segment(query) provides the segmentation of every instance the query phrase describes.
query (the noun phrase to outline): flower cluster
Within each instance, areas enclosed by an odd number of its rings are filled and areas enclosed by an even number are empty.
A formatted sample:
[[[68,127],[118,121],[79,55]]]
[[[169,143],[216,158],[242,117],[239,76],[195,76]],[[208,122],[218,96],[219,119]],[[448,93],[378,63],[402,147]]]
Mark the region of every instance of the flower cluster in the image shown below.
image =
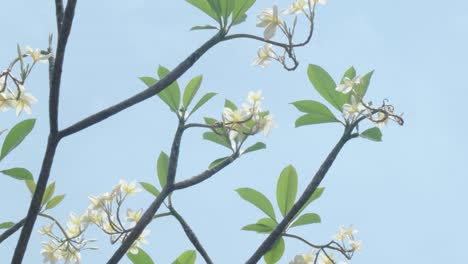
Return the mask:
[[[382,128],[386,126],[389,120],[393,120],[402,126],[403,122],[402,115],[398,115],[394,113],[394,106],[387,104],[387,100],[384,100],[381,106],[376,108],[373,106],[371,102],[365,104],[362,99],[363,95],[358,92],[358,87],[363,84],[363,80],[359,76],[355,76],[353,79],[347,78],[349,77],[344,77],[342,83],[337,86],[335,90],[340,93],[347,94],[351,93],[350,102],[343,105],[343,115],[346,120],[351,123],[358,119],[358,118],[363,117],[368,119],[377,125],[377,127]]]
[[[229,107],[225,107],[223,113],[222,122],[226,133],[230,140],[232,149],[235,151],[239,150],[239,149],[248,136],[256,134],[263,130],[264,136],[268,135],[273,125],[273,116],[267,111],[262,111],[261,105],[263,98],[260,91],[249,92],[247,102],[242,105],[240,109],[234,109]]]
[[[320,246],[315,246],[312,250],[305,254],[296,255],[293,260],[288,263],[291,264],[347,264],[347,262],[340,260],[338,255],[336,255],[332,252],[327,252],[326,249],[336,251],[343,255],[347,260],[351,259],[356,251],[361,251],[361,241],[356,240],[354,236],[358,233],[352,226],[346,227],[341,226],[339,229],[339,233],[334,236],[334,240],[326,245]]]
[[[291,29],[284,20],[280,18],[280,13],[277,6],[273,4],[273,7],[265,9],[258,15],[257,26],[258,27],[264,28],[263,36],[266,42],[270,41],[275,36],[278,29],[283,33],[291,44],[293,37],[297,16],[294,20],[294,24]],[[296,15],[301,13],[305,15],[312,24],[313,11],[317,3],[324,5],[326,4],[327,0],[295,0],[289,7],[281,12],[281,13],[289,15]],[[271,59],[276,60],[284,64],[284,56],[278,56],[272,49],[272,45],[268,43],[260,48],[257,53],[257,58],[254,59],[253,65],[264,67],[268,66]],[[292,53],[288,55],[294,57]],[[287,53],[291,53],[290,49]]]

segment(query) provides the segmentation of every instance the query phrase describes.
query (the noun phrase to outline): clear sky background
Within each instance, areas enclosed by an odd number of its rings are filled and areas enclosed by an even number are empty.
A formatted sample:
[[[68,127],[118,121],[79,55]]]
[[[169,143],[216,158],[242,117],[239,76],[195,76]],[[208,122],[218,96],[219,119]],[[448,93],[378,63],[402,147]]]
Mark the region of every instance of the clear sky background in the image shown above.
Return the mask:
[[[243,263],[253,252],[265,236],[239,230],[263,216],[261,212],[238,197],[234,190],[240,187],[253,187],[274,200],[277,176],[286,165],[293,164],[299,173],[300,191],[304,188],[341,134],[341,126],[333,124],[294,128],[294,121],[301,114],[288,103],[308,99],[323,101],[309,83],[306,72],[308,63],[321,65],[337,80],[349,66],[354,65],[360,74],[376,69],[367,97],[376,103],[387,97],[405,117],[406,123],[403,128],[393,124],[384,129],[382,144],[357,138],[346,145],[322,184],[326,189],[324,196],[307,210],[321,214],[322,223],[298,229],[303,236],[318,243],[328,241],[341,225],[355,224],[364,249],[350,263],[368,264],[421,263],[461,263],[465,258],[468,215],[466,209],[468,181],[466,177],[467,147],[465,113],[468,93],[466,78],[468,35],[468,4],[464,1],[334,1],[317,9],[316,30],[311,44],[296,51],[302,65],[294,72],[286,72],[277,63],[266,69],[252,67],[251,63],[261,43],[249,40],[236,40],[222,43],[213,48],[178,81],[184,86],[195,75],[204,74],[201,92],[213,91],[220,94],[196,114],[191,121],[201,121],[204,116],[220,117],[225,97],[241,104],[250,90],[263,90],[265,105],[272,113],[278,125],[267,138],[258,136],[250,141],[265,140],[268,149],[243,157],[204,184],[174,194],[174,204],[187,219],[216,263],[230,264]],[[209,23],[210,19],[183,1],[116,1],[79,1],[65,61],[60,106],[60,125],[61,129],[146,88],[136,77],[154,74],[159,64],[173,68],[215,32],[189,32],[190,27]],[[57,182],[57,193],[67,193],[65,201],[51,212],[64,222],[71,211],[81,213],[89,204],[87,197],[109,191],[121,179],[152,182],[156,184],[156,159],[161,150],[168,152],[177,120],[156,96],[86,130],[63,140],[58,149],[50,179]],[[4,0],[1,5],[2,36],[0,43],[0,67],[5,68],[16,53],[16,44],[47,48],[48,33],[56,31],[53,1]],[[31,136],[0,167],[25,166],[37,177],[44,152],[48,130],[47,109],[47,66],[38,64],[26,87],[40,100],[33,108],[33,116],[39,120]],[[143,247],[159,263],[169,263],[185,250],[193,248],[175,220],[168,218],[152,222],[149,244]],[[178,179],[186,178],[203,170],[213,160],[229,153],[219,146],[201,139],[202,130],[190,130],[183,140]],[[0,176],[0,221],[16,221],[25,216],[29,203],[29,193],[23,183]],[[99,251],[82,253],[83,263],[104,263],[115,249],[95,228],[88,236],[98,238]],[[255,17],[262,9],[273,5],[272,1],[257,0],[246,23],[233,30],[261,35],[262,30],[255,27]],[[40,237],[35,231],[30,243],[24,263],[40,263]],[[288,263],[295,254],[307,252],[309,247],[287,239],[285,255],[280,263]],[[9,263],[17,238],[18,233],[0,246],[0,262]],[[149,194],[141,193],[129,200],[129,205],[136,209],[147,206],[153,200]],[[11,111],[1,114],[0,127],[10,127],[18,120]],[[292,1],[276,0],[280,8],[286,8]],[[36,229],[46,222],[41,218],[36,224]]]

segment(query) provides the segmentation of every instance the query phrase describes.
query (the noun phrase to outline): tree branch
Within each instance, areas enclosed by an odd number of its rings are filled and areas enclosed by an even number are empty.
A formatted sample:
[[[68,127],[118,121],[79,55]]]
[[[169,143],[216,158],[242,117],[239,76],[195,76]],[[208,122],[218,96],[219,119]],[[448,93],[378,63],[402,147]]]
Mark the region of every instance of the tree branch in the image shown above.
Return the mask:
[[[24,224],[26,218],[24,218],[17,223],[4,232],[0,235],[0,243],[1,243],[12,235],[21,228]]]
[[[64,11],[63,0],[55,0],[56,11],[57,31],[59,33],[60,33],[62,26],[64,14]]]
[[[344,133],[338,142],[322,164],[309,184],[300,197],[280,223],[277,226],[263,242],[260,246],[255,252],[245,263],[248,264],[253,264],[257,263],[262,256],[273,246],[276,241],[282,234],[286,229],[288,225],[304,205],[317,188],[323,179],[339,153],[347,141],[351,139],[356,136],[351,135],[353,129],[346,128]]]
[[[213,261],[212,261],[195,234],[191,228],[185,220],[175,209],[171,204],[168,208],[172,214],[178,221],[182,227],[186,235],[197,250],[203,258],[207,264],[213,264]]]

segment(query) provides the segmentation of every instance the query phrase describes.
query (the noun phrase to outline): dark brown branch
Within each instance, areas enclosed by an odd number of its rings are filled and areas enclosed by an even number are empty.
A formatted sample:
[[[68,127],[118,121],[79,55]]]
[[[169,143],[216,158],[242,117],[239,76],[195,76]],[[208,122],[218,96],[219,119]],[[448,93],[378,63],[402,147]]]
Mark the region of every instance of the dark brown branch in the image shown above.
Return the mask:
[[[207,264],[213,264],[213,262],[198,239],[196,235],[188,224],[182,216],[174,209],[172,205],[168,207],[168,208],[172,214],[177,220],[182,227],[186,235],[193,245],[203,258]]]
[[[286,229],[288,225],[296,215],[306,203],[307,201],[317,188],[325,176],[329,169],[332,165],[338,154],[348,140],[352,139],[356,135],[352,134],[352,129],[346,128],[343,135],[333,149],[329,154],[316,173],[312,180],[299,198],[288,213],[283,219],[264,241],[251,257],[246,261],[246,264],[252,264],[257,263],[262,256],[272,247],[277,240],[283,233]]]
[[[165,77],[147,89],[123,101],[90,116],[61,131],[60,134],[63,137],[73,134],[102,121],[113,115],[153,96],[157,94],[180,77],[208,50],[223,40],[225,33],[221,31],[219,32],[183,61],[172,71]]]
[[[0,243],[1,243],[12,235],[17,231],[24,225],[25,219],[24,217],[22,220],[21,220],[17,223],[11,227],[7,230],[3,232],[0,236]]]
[[[57,32],[60,33],[62,26],[64,14],[64,11],[63,0],[55,0],[56,12],[56,18],[57,28]]]
[[[34,225],[41,207],[42,198],[46,189],[48,181],[57,146],[60,140],[58,133],[58,113],[59,95],[61,75],[66,46],[71,29],[77,0],[69,0],[65,10],[61,30],[59,34],[56,57],[54,63],[53,75],[50,82],[49,107],[50,131],[46,151],[34,194],[29,207],[25,222],[20,235],[12,260],[12,264],[21,263],[25,253]]]

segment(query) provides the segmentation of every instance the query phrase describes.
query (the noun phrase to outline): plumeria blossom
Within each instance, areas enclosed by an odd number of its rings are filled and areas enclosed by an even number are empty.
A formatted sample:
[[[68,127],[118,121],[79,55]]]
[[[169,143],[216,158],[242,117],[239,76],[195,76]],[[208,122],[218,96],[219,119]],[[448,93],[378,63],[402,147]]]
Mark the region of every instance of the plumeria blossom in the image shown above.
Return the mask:
[[[361,251],[362,249],[362,243],[361,241],[351,240],[348,242],[352,249],[354,250]]]
[[[353,119],[357,116],[363,111],[367,109],[365,107],[361,102],[357,102],[355,97],[353,96],[351,96],[351,104],[344,104],[343,107],[343,114],[345,118],[349,120]]]
[[[151,232],[149,231],[151,230],[145,229],[138,238],[134,241],[132,245],[129,249],[129,252],[133,254],[138,254],[138,248],[143,244],[147,244],[147,242],[145,239],[145,237]]]
[[[349,77],[344,77],[343,82],[344,83],[340,84],[336,87],[336,91],[346,94],[353,90],[356,86],[356,85],[361,83],[361,80],[359,76],[357,76],[352,79],[348,78]]]
[[[250,91],[247,98],[248,102],[252,104],[258,104],[264,99],[261,94],[261,90],[257,91]]]
[[[131,223],[131,227],[135,226],[136,224],[140,219],[143,213],[143,210],[141,209],[137,211],[136,212],[131,209],[129,209],[127,210],[126,219]]]
[[[274,4],[272,8],[268,8],[261,12],[262,13],[258,16],[257,27],[260,27],[265,28],[264,33],[264,38],[267,40],[273,38],[276,32],[276,28],[281,25],[282,22],[278,14],[278,7]]]
[[[0,111],[4,112],[6,111],[13,106],[12,100],[13,101],[14,100],[9,94],[5,93],[0,93]],[[1,81],[0,84],[1,86]]]
[[[316,257],[317,252],[314,248],[314,250],[312,250],[306,254],[296,255],[295,258],[288,264],[314,264]]]
[[[41,254],[44,258],[43,261],[43,263],[49,263],[54,264],[62,258],[59,254],[59,251],[57,250],[57,246],[53,240],[48,241],[50,242],[43,242],[42,245]]]
[[[48,59],[51,55],[50,53],[46,55],[42,54],[40,49],[33,49],[29,46],[26,46],[25,49],[25,54],[29,55],[33,60],[34,62],[35,63],[39,61],[39,62],[46,63]]]
[[[129,195],[135,194],[141,191],[142,190],[136,187],[136,183],[135,181],[128,183],[126,181],[122,180],[119,183],[120,187],[120,191],[121,191],[126,194]]]
[[[358,232],[351,224],[349,227],[340,226],[339,228],[339,232],[336,236],[335,234],[335,239],[340,240],[349,239],[353,239],[355,234],[359,233]]]
[[[19,116],[22,112],[26,112],[27,114],[31,114],[31,104],[37,102],[37,99],[33,96],[27,92],[23,85],[19,84],[18,83],[19,91],[19,95],[17,94],[15,95],[15,99],[11,101],[12,107],[16,108],[16,115]]]
[[[255,66],[259,66],[263,68],[269,66],[271,59],[276,59],[278,58],[277,54],[273,51],[272,46],[272,45],[268,43],[261,47],[260,47],[257,53],[257,57],[254,60],[252,64]]]
[[[308,4],[308,0],[295,0],[291,6],[287,9],[282,12],[284,14],[296,14],[301,13],[304,9],[308,9],[309,8]]]

